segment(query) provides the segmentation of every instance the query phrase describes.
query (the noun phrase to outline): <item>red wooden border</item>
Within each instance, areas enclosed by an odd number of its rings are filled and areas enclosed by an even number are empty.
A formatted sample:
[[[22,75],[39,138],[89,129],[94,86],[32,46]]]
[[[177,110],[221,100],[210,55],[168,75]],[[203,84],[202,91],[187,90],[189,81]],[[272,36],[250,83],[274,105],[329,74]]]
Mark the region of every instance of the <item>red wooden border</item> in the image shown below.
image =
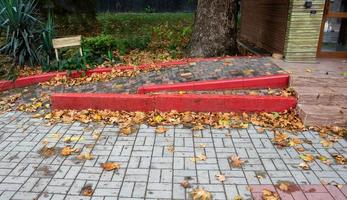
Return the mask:
[[[173,61],[159,63],[153,64],[144,64],[136,67],[134,66],[128,66],[124,65],[113,68],[99,68],[90,70],[86,72],[87,77],[95,73],[109,73],[114,69],[123,71],[126,70],[132,70],[136,68],[141,69],[145,69],[151,67],[173,67],[179,65],[185,65],[193,62],[216,61],[225,59],[230,58],[260,58],[264,56],[228,56],[226,57],[204,58],[191,58]],[[48,81],[53,78],[59,75],[67,75],[67,72],[49,72],[51,73],[46,73],[25,77],[18,78],[16,81],[8,81],[4,80],[0,81],[0,92],[16,88],[26,87],[27,86],[36,84],[42,82]],[[76,71],[71,73],[71,77],[75,78],[81,76],[81,73]]]
[[[203,81],[189,82],[173,84],[153,85],[147,85],[139,87],[137,93],[139,94],[143,94],[151,92],[166,91],[189,91],[196,90],[194,91],[201,90],[199,91],[208,90],[216,90],[239,89],[248,89],[271,88],[284,88],[288,86],[289,82],[289,74],[279,74],[277,75],[266,76],[247,78],[240,78],[220,80]]]
[[[53,109],[75,109],[77,110],[90,109],[88,108],[101,110],[106,109],[114,110],[135,111],[150,111],[154,110],[153,97],[145,95],[141,95],[113,94],[106,94],[84,93],[53,93],[51,96],[51,103]]]
[[[51,95],[51,103],[53,109],[73,109],[77,110],[90,109],[107,109],[117,111],[121,110],[130,111],[149,111],[153,110],[166,111],[176,110],[180,112],[188,111],[203,112],[275,112],[279,112],[287,110],[296,106],[297,102],[296,98],[292,97],[266,96],[248,96],[226,95],[154,95],[122,94],[106,94],[84,93],[55,93]]]

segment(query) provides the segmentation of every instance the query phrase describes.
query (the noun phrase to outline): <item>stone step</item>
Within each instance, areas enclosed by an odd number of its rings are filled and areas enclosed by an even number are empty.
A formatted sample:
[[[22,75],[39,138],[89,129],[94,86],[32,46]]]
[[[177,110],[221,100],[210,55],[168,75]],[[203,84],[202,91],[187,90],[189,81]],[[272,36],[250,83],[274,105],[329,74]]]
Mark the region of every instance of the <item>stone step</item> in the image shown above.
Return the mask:
[[[336,106],[346,107],[347,109],[347,86],[343,87],[303,87],[297,86],[292,88],[296,89],[295,90],[297,94],[299,104],[312,105],[317,105]]]
[[[290,82],[290,86],[294,87],[298,86],[309,87],[347,87],[347,77],[339,76],[326,76],[322,75],[302,76],[295,76],[291,75]]]
[[[297,105],[298,113],[303,122],[306,126],[340,126],[347,127],[347,108],[343,108],[338,106],[334,106],[314,105],[307,105],[299,104]]]

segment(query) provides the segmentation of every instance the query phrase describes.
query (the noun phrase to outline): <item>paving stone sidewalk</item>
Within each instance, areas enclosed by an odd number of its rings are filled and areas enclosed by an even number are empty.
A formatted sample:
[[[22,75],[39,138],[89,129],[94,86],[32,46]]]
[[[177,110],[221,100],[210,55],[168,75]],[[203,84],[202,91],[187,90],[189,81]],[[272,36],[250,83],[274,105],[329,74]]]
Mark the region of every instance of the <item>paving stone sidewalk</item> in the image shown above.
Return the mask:
[[[298,185],[306,185],[299,192],[301,196],[287,194],[288,198],[284,199],[347,199],[347,166],[333,163],[329,166],[318,161],[314,161],[310,170],[304,171],[296,167],[301,161],[298,157],[300,153],[293,148],[278,149],[272,143],[273,133],[269,131],[265,133],[258,133],[256,127],[251,126],[247,129],[208,129],[201,131],[193,131],[181,126],[169,127],[167,134],[155,134],[155,128],[142,125],[137,132],[129,136],[120,135],[118,126],[95,124],[82,124],[78,123],[49,125],[44,120],[31,118],[30,115],[20,112],[8,112],[0,116],[0,200],[15,199],[74,199],[190,199],[189,193],[192,189],[185,189],[179,185],[185,178],[189,178],[193,188],[200,186],[211,192],[214,199],[233,199],[238,193],[245,199],[258,199],[262,188],[269,188],[281,181],[288,181]],[[38,152],[48,142],[48,146],[63,147],[67,145],[64,141],[65,136],[82,136],[79,141],[69,143],[76,148],[80,148],[82,152],[90,152],[96,157],[92,160],[78,160],[74,154],[68,157],[55,156],[44,159]],[[301,145],[309,152],[315,155],[320,154],[332,159],[331,154],[338,153],[347,156],[346,150],[347,144],[346,140],[342,139],[335,143],[332,148],[323,148],[318,134],[314,132],[296,133],[299,138],[311,140],[313,145],[305,144]],[[232,155],[237,155],[247,162],[243,168],[231,168],[227,158]],[[104,171],[99,164],[107,161],[117,162],[121,164],[121,168],[116,171]],[[92,185],[94,192],[92,197],[81,196],[81,188],[88,184]],[[193,162],[191,158],[204,153],[207,157],[206,161]],[[223,184],[216,179],[217,174],[224,174],[227,178]],[[93,133],[101,133],[101,137],[97,140],[93,137]],[[176,149],[173,153],[167,149],[171,145]],[[321,185],[322,182],[331,184],[325,187]],[[253,194],[247,189],[254,188]],[[342,188],[332,186],[341,184]]]
[[[284,71],[272,62],[270,58],[265,57],[263,58],[228,58],[218,61],[213,61],[199,62],[192,64],[176,66],[140,74],[134,77],[121,77],[105,82],[100,82],[84,84],[79,86],[60,86],[44,88],[38,85],[27,87],[24,89],[18,89],[0,93],[0,95],[7,95],[17,93],[21,93],[22,95],[19,102],[24,103],[30,102],[30,99],[40,97],[42,93],[49,94],[53,92],[66,93],[70,92],[83,93],[136,93],[138,88],[143,85],[162,84],[197,81],[210,80],[218,80],[245,77],[251,77],[285,73]],[[188,76],[180,76],[183,74],[188,74]]]

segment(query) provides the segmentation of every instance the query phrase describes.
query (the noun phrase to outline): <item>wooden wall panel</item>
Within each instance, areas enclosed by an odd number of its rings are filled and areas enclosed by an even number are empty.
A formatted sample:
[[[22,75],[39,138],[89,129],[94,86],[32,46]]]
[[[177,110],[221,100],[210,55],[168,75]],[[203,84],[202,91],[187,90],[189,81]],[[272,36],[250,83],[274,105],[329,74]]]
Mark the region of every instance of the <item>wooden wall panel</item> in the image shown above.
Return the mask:
[[[284,51],[285,41],[287,28],[288,14],[289,4],[289,0],[241,0],[241,20],[240,39],[254,44],[258,47],[262,48],[273,53],[283,53]]]

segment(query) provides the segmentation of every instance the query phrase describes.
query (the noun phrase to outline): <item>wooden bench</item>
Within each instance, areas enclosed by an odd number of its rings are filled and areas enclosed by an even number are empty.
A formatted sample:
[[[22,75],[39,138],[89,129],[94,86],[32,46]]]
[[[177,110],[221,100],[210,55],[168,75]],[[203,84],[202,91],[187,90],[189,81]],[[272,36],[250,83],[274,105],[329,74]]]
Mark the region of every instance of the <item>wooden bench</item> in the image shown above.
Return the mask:
[[[68,47],[74,47],[79,46],[80,55],[83,56],[83,54],[81,46],[81,35],[80,35],[78,36],[77,36],[61,38],[54,39],[52,40],[53,44],[53,48],[55,49],[56,59],[59,61],[58,49]]]

